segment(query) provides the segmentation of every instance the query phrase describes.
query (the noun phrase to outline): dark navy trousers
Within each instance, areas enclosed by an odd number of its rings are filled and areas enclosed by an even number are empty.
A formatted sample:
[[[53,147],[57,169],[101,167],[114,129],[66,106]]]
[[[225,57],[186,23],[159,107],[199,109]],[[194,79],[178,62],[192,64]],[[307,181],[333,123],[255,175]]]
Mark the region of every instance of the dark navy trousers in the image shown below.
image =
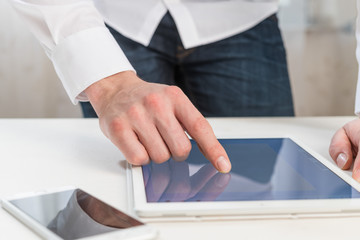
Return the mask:
[[[146,81],[179,86],[205,117],[266,116],[294,116],[292,95],[287,67],[286,53],[276,15],[271,16],[249,30],[217,42],[188,49],[184,49],[174,21],[168,12],[160,23],[148,47],[146,47],[125,37],[113,29],[109,27],[112,34],[137,72],[138,77]],[[90,103],[80,103],[85,117],[97,117]]]

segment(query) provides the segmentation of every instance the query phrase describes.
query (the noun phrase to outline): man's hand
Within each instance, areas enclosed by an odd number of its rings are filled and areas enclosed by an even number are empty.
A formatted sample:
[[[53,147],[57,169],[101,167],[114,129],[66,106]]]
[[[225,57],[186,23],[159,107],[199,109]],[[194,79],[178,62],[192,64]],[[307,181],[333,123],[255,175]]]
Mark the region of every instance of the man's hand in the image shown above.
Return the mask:
[[[85,90],[87,95],[99,118],[101,130],[122,152],[131,164],[140,165],[149,163],[150,159],[157,163],[166,162],[171,156],[176,160],[185,160],[191,149],[191,144],[184,130],[196,141],[206,158],[221,172],[229,172],[232,167],[225,151],[216,138],[210,125],[207,121],[178,87],[146,82],[137,77],[134,72],[129,71],[116,74],[93,84]]]
[[[348,123],[336,132],[332,139],[329,150],[330,155],[340,168],[346,170],[350,168],[353,164],[353,178],[359,182],[360,182],[360,154],[358,154],[358,150],[360,139],[360,119],[356,119]]]

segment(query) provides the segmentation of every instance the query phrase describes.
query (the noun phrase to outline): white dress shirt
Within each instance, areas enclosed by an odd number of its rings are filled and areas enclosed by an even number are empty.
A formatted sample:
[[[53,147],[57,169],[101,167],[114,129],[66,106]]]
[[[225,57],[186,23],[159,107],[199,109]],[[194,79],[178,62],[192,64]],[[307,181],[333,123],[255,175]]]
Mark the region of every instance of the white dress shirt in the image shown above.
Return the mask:
[[[88,100],[84,90],[95,82],[119,72],[133,69],[123,52],[105,26],[104,21],[110,26],[125,36],[144,45],[148,45],[162,17],[169,11],[174,19],[184,47],[189,48],[209,43],[226,38],[244,31],[254,26],[278,10],[278,0],[143,0],[10,0],[15,9],[25,20],[31,30],[41,43],[52,62],[57,73],[62,82],[65,89],[73,103]]]

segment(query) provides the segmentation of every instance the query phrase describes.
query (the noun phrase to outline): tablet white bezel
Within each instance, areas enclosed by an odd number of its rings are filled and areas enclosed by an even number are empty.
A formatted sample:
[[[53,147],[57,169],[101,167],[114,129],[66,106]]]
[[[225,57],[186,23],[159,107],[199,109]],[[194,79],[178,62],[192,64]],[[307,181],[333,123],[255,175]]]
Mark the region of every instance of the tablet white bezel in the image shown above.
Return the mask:
[[[240,201],[234,202],[230,201],[222,202],[195,202],[147,203],[143,178],[142,171],[140,166],[129,166],[128,172],[129,176],[128,187],[132,189],[132,194],[129,194],[129,202],[133,203],[133,209],[136,214],[141,217],[200,217],[223,216],[245,216],[274,215],[289,216],[305,214],[319,215],[328,214],[360,213],[360,199],[337,199],[303,200],[282,200],[250,201]],[[360,184],[335,165],[308,147],[303,143],[293,137],[285,136],[276,136],[256,137],[252,136],[245,139],[285,138],[289,138],[301,147],[333,172],[358,191],[360,191]],[[226,138],[229,139],[240,139],[238,138]]]
[[[57,188],[41,191],[34,192],[30,192],[18,194],[9,198],[1,199],[1,204],[3,208],[15,217],[22,222],[37,234],[45,239],[62,239],[57,235],[35,220],[15,206],[11,201],[25,198],[30,197],[41,196],[41,195],[54,193],[78,189],[78,188],[71,186]],[[92,236],[81,239],[95,239],[93,240],[118,239],[130,240],[132,239],[136,240],[145,239],[154,239],[157,235],[157,231],[154,229],[146,225],[138,226],[111,232]],[[136,217],[132,216],[131,217],[136,219]]]

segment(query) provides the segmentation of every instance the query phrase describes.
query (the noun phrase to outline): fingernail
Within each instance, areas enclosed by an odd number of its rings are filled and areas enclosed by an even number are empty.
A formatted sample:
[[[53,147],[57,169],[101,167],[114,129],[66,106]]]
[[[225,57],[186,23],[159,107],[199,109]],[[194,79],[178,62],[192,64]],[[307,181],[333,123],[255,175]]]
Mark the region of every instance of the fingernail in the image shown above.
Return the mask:
[[[217,168],[220,172],[224,173],[228,173],[230,171],[231,167],[230,163],[225,157],[221,156],[217,159],[216,164],[217,164]]]
[[[344,153],[340,153],[338,156],[336,161],[339,168],[343,169],[343,168],[347,162],[348,158],[346,154]]]

